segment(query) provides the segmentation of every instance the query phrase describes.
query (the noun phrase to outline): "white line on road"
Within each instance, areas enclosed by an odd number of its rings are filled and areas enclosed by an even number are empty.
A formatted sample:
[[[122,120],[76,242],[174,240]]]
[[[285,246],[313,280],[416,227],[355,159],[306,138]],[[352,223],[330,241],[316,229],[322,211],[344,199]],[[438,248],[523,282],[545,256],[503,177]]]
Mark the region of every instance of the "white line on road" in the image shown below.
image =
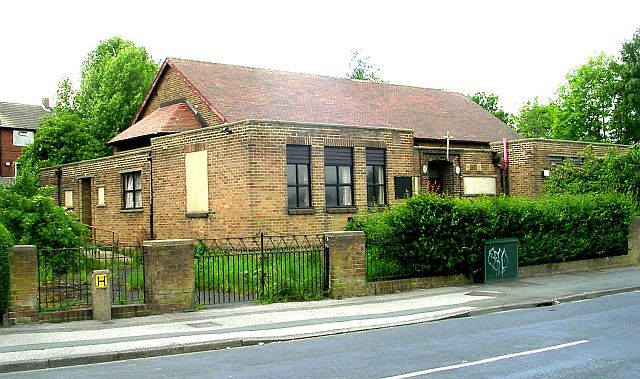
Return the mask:
[[[532,350],[498,356],[477,361],[463,363],[454,365],[446,366],[419,371],[404,374],[390,377],[382,378],[385,379],[399,379],[408,378],[439,372],[479,365],[495,362],[496,361],[534,354],[566,348],[589,342],[587,340],[581,340],[568,343],[533,350]]]

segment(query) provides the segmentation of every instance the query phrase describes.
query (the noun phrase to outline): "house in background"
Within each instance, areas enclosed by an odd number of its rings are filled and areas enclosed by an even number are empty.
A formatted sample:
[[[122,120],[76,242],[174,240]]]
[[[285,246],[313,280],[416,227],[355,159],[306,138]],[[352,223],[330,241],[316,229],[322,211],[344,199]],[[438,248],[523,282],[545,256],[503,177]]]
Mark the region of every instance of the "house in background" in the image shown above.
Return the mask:
[[[22,147],[31,144],[33,141],[35,133],[43,117],[50,112],[48,99],[44,97],[42,106],[4,102],[0,102],[0,184],[6,184],[11,182],[16,175],[18,166],[16,160],[20,155]]]
[[[308,234],[343,229],[348,218],[369,208],[395,204],[415,193],[430,191],[452,196],[494,195],[504,191],[501,152],[503,140],[524,141],[513,130],[462,94],[438,90],[169,58],[164,62],[129,128],[109,141],[114,150],[113,156],[43,169],[41,173],[42,184],[58,187],[57,202],[77,214],[85,224],[115,232],[121,241],[132,242],[150,238],[207,238],[249,235],[256,232]],[[519,152],[510,147],[512,161],[517,161]],[[531,141],[517,146],[529,148],[541,142]]]

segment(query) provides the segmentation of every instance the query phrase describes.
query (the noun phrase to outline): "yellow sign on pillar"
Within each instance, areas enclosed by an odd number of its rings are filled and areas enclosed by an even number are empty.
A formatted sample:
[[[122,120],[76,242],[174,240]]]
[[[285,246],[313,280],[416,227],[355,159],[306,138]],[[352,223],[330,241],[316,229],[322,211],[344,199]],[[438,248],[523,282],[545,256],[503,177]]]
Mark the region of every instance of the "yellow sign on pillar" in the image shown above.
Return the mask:
[[[107,288],[107,274],[96,274],[95,277],[96,283],[95,287],[98,288]]]

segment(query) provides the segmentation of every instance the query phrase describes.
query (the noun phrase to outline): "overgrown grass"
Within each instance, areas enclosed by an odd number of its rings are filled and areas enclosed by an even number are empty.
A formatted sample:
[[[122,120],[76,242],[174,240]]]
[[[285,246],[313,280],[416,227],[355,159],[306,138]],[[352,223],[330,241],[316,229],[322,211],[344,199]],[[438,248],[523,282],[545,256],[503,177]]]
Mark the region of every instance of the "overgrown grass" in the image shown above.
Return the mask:
[[[316,252],[266,251],[262,258],[259,252],[246,252],[235,254],[220,250],[203,251],[201,247],[199,253],[194,262],[195,270],[195,285],[198,290],[231,297],[262,302],[268,302],[319,299],[323,297],[323,261],[322,252]]]

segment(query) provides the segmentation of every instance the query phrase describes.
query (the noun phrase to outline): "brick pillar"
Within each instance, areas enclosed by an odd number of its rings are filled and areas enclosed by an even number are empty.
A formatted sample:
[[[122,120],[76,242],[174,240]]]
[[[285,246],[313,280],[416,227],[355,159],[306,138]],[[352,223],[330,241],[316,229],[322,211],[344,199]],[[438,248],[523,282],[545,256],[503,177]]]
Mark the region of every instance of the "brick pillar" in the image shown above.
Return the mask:
[[[339,298],[367,295],[366,274],[365,237],[364,232],[358,231],[350,231],[348,232],[331,232],[325,233],[326,241],[329,250],[330,290],[329,295],[333,298]]]
[[[192,310],[194,306],[194,241],[186,239],[145,241],[144,248],[145,301],[153,313],[165,313]]]
[[[10,294],[8,316],[10,324],[38,322],[38,274],[37,251],[35,246],[31,245],[19,245],[11,247],[9,255],[11,271]]]
[[[628,251],[629,260],[631,265],[638,265],[640,262],[640,217],[636,217],[631,223],[629,228]]]

